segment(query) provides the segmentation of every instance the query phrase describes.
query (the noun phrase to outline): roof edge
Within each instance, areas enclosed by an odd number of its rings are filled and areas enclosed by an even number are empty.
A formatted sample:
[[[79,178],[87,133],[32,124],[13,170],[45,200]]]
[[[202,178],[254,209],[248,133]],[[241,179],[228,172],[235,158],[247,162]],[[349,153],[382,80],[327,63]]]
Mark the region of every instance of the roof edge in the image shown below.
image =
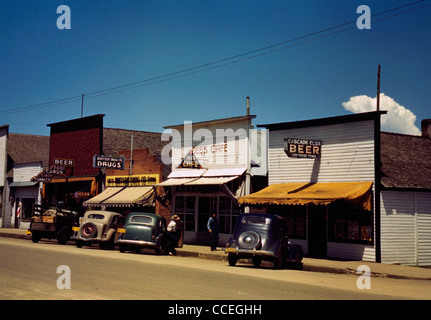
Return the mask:
[[[225,123],[238,121],[249,120],[256,118],[256,115],[243,115],[245,116],[240,116],[227,118],[217,119],[199,122],[192,122],[191,124],[194,126],[203,126],[216,124],[221,123]],[[166,126],[163,128],[167,129],[171,129],[180,128],[184,126],[184,122],[183,124]]]
[[[354,114],[315,119],[287,122],[268,124],[257,125],[257,127],[264,127],[270,130],[295,129],[293,128],[311,127],[336,124],[354,122],[360,121],[373,120],[382,115],[387,113],[387,111],[372,111],[374,112],[369,112]]]

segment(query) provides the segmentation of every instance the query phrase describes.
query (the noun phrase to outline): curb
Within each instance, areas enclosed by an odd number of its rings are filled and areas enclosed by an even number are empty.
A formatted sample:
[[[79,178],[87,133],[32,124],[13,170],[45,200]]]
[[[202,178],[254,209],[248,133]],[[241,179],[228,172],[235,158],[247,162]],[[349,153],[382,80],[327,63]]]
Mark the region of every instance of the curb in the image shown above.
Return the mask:
[[[2,237],[13,238],[20,239],[24,239],[31,240],[30,236],[25,234],[8,233],[0,233],[1,238]]]
[[[188,251],[184,251],[177,249],[177,256],[186,257],[192,257],[203,258],[207,259],[223,261],[227,261],[226,257],[222,256],[222,255],[207,253],[198,252]]]

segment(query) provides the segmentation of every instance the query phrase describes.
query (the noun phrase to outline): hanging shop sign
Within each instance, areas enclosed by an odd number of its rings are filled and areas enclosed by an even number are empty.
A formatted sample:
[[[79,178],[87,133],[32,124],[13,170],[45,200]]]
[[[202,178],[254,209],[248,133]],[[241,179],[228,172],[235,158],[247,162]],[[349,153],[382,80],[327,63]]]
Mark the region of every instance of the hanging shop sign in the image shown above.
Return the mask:
[[[106,176],[106,187],[139,187],[153,185],[159,183],[159,174],[143,174],[141,175],[136,175],[114,176]]]
[[[69,168],[65,166],[59,165],[54,165],[44,170],[34,177],[30,178],[32,182],[51,182],[52,178],[55,177],[59,177],[68,176],[67,171]]]
[[[125,162],[125,157],[123,156],[113,156],[95,155],[93,158],[93,167],[97,168],[112,169],[119,169],[124,170]]]
[[[303,158],[316,158],[320,157],[321,153],[321,149],[322,141],[318,140],[301,139],[291,138],[284,138],[284,149],[288,157]]]
[[[54,158],[53,161],[53,165],[56,166],[73,167],[74,167],[75,164],[74,159],[70,159]]]
[[[56,176],[72,176],[75,165],[75,161],[74,159],[54,158],[53,159],[51,168],[47,171],[52,171],[53,175]]]
[[[186,168],[201,169],[202,167],[194,154],[193,148],[182,160],[178,168]]]

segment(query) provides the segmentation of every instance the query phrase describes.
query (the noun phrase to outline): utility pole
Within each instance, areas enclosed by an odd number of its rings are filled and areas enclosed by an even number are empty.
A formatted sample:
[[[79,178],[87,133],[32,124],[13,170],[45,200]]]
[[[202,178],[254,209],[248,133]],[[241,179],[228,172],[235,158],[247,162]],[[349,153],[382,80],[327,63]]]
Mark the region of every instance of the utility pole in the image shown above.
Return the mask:
[[[133,132],[131,135],[131,145],[130,150],[131,148],[130,153],[130,160],[129,175],[132,175],[133,159]]]
[[[381,70],[381,66],[379,63],[378,68],[377,85],[377,111],[380,111],[380,78]]]
[[[84,98],[84,94],[82,94],[81,110],[81,119],[83,116],[83,108]]]
[[[380,198],[381,198],[381,156],[381,115],[379,114],[380,108],[380,79],[381,67],[379,63],[378,67],[377,86],[377,114],[374,123],[374,138],[375,142],[374,160],[375,164],[374,173],[375,178],[374,189],[375,222],[374,220],[375,228],[375,261],[381,263],[381,212],[380,208],[381,204]]]
[[[247,163],[246,166],[245,187],[245,195],[249,195],[251,191],[251,172],[250,174],[251,168],[251,145],[250,140],[251,132],[250,134],[251,128],[251,118],[249,117],[247,120],[247,155],[246,159]],[[250,99],[248,96],[246,99],[246,116],[250,116]],[[249,206],[247,206],[244,209],[245,214],[250,212]]]

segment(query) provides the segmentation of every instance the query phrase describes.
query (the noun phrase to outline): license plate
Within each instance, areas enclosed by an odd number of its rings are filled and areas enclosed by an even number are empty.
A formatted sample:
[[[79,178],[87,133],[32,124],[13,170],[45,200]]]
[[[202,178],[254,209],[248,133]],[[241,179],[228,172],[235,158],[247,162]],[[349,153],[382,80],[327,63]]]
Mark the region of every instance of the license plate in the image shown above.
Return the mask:
[[[73,226],[72,229],[73,231],[78,232],[79,231],[79,227],[75,226]]]
[[[31,231],[27,230],[26,233],[26,235],[31,235],[32,234]]]
[[[126,229],[122,228],[118,228],[117,231],[119,233],[126,233]]]
[[[229,253],[235,253],[235,248],[226,248],[226,251],[224,252]]]

